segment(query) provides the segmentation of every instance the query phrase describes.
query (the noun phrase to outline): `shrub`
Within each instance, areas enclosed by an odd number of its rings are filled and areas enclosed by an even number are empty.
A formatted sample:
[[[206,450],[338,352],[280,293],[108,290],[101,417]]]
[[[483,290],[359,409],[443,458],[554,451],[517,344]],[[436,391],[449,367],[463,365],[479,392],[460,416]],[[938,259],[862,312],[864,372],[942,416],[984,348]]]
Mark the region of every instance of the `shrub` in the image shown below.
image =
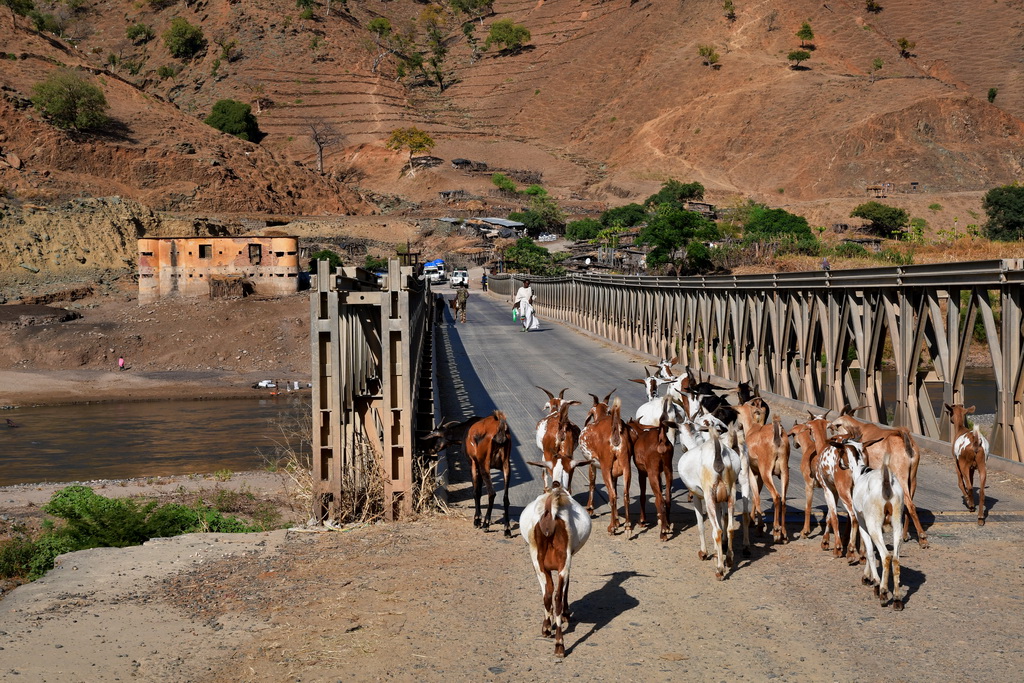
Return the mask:
[[[583,219],[571,222],[566,226],[566,238],[577,241],[594,239],[597,235],[604,227],[600,221],[590,218]]]
[[[909,265],[913,265],[913,254],[909,252],[905,253],[892,248],[884,248],[876,256],[877,260],[888,263],[900,266]]]
[[[210,114],[204,121],[208,125],[247,141],[258,141],[261,136],[256,119],[252,114],[250,105],[231,99],[218,100]]]
[[[35,107],[59,128],[82,130],[97,128],[107,122],[108,118],[105,113],[108,107],[104,94],[100,88],[90,83],[70,69],[61,69],[54,72],[44,81],[34,86],[32,101]]]
[[[1024,236],[1024,187],[1014,184],[991,189],[984,196],[982,206],[989,217],[984,228],[987,238],[1004,241],[1019,240]]]
[[[869,230],[874,233],[886,237],[891,236],[901,231],[909,222],[909,215],[905,210],[872,201],[857,206],[849,216],[862,218],[869,221]]]
[[[374,257],[368,254],[365,258],[363,268],[368,271],[373,272],[388,271],[388,258],[380,258]]]
[[[987,99],[989,103],[993,103],[997,96],[998,92],[998,88],[994,87],[990,87],[987,93]]]
[[[50,13],[42,13],[33,9],[27,14],[32,20],[37,31],[50,33],[54,35],[60,35],[62,31],[62,27],[55,16]]]
[[[492,183],[499,189],[508,192],[517,192],[516,184],[512,180],[502,173],[499,172],[492,174],[491,179]]]
[[[329,262],[330,272],[332,273],[336,272],[336,269],[342,266],[343,262],[340,256],[334,251],[326,249],[321,249],[311,255],[309,265],[309,272],[316,272],[317,265],[317,261],[321,260],[325,260]]]
[[[177,75],[177,71],[173,66],[164,65],[157,68],[157,74],[161,79],[172,78]]]
[[[206,48],[206,42],[201,28],[192,25],[182,17],[174,17],[171,26],[162,34],[165,44],[173,57],[180,59],[191,59]]]
[[[870,257],[870,253],[860,244],[849,242],[845,242],[833,248],[833,254],[838,257],[845,258],[866,258]]]
[[[137,23],[130,26],[126,29],[126,37],[134,43],[139,44],[147,42],[155,37],[155,33],[151,27],[142,23]]]
[[[702,63],[706,66],[712,67],[718,63],[720,59],[719,53],[715,50],[713,46],[708,44],[700,44],[698,47],[698,54],[702,59]]]
[[[654,207],[664,204],[671,204],[681,209],[687,200],[699,200],[703,198],[705,190],[704,186],[699,182],[685,183],[675,180],[669,180],[664,182],[659,192],[647,198],[643,204],[647,207]]]
[[[484,49],[489,49],[492,44],[497,44],[505,50],[514,51],[520,50],[531,38],[531,33],[526,27],[520,24],[516,24],[510,19],[502,19],[491,24],[488,35],[484,44]]]
[[[788,53],[787,58],[790,62],[793,62],[792,66],[794,69],[798,67],[802,61],[805,61],[811,58],[811,54],[805,50],[795,50]]]
[[[520,272],[538,275],[559,275],[565,272],[564,267],[558,266],[548,250],[535,244],[531,239],[526,237],[518,239],[516,243],[505,250],[504,257],[510,271]]]
[[[648,213],[645,207],[635,203],[632,203],[627,205],[607,210],[601,214],[599,219],[602,225],[606,227],[614,225],[618,225],[626,227],[632,227],[640,224],[646,221],[648,217]]]
[[[765,206],[759,205],[751,209],[744,231],[744,238],[748,241],[765,241],[789,236],[794,240],[815,239],[807,221],[804,217],[796,215],[782,209],[769,209]]]

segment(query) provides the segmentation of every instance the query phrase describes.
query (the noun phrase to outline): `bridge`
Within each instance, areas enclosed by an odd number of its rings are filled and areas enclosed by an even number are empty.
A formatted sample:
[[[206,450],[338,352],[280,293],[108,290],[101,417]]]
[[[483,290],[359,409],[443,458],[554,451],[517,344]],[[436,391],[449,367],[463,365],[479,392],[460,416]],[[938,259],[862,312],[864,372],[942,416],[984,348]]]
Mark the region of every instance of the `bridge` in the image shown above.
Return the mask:
[[[537,385],[590,405],[589,392],[603,396],[615,388],[627,415],[646,399],[641,386],[627,380],[644,376],[644,363],[678,353],[681,363],[716,376],[721,381],[755,380],[788,427],[810,407],[867,403],[869,417],[892,416],[897,424],[908,424],[931,454],[921,465],[917,501],[926,522],[973,520],[961,503],[945,437],[949,430],[932,393],[949,403],[962,401],[966,350],[979,320],[996,366],[997,413],[994,419],[995,436],[1016,456],[1021,378],[1021,264],[1013,260],[927,267],[725,278],[697,279],[616,277],[533,278],[543,329],[523,334],[511,319],[509,300],[518,278],[492,276],[490,295],[473,289],[467,324],[455,324],[446,309],[444,324],[431,327],[430,296],[411,268],[393,264],[385,285],[348,270],[332,287],[324,271],[320,292],[312,297],[315,329],[314,442],[316,476],[338,502],[342,472],[363,469],[355,453],[372,453],[384,464],[389,516],[395,519],[411,506],[414,435],[430,429],[430,418],[460,420],[502,409],[514,432],[512,477],[513,516],[541,491],[539,472],[525,463],[538,457],[533,437],[545,397]],[[466,464],[458,448],[450,448],[451,500],[465,501]],[[1013,519],[1024,511],[1024,492],[1002,496],[990,509],[990,520]],[[788,499],[792,518],[802,516],[803,484],[799,471],[799,451],[793,451]],[[883,352],[896,359],[895,407],[886,407],[880,371]],[[422,395],[435,371],[437,405]],[[923,357],[931,360],[929,372],[909,371],[924,364]],[[571,415],[579,423],[586,409],[576,408]]]

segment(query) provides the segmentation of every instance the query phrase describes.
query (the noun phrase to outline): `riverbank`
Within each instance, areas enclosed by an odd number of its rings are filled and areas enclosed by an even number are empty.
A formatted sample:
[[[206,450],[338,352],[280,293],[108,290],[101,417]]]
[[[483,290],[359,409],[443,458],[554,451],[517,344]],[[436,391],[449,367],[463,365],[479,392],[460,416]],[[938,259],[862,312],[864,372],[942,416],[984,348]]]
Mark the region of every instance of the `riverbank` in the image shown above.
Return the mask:
[[[259,372],[242,373],[222,370],[198,371],[137,371],[130,368],[124,371],[84,370],[0,370],[0,408],[9,408],[50,405],[166,400],[196,400],[262,397],[294,392],[276,388],[253,388],[259,381],[268,379],[283,382],[299,383],[299,394],[308,394],[309,373],[291,372],[275,377]]]

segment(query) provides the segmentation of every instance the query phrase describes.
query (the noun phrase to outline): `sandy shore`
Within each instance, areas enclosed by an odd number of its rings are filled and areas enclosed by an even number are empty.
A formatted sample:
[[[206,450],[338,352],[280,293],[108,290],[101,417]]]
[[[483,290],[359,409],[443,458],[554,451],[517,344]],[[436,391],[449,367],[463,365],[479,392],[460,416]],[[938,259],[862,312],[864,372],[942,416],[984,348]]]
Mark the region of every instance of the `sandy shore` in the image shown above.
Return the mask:
[[[273,389],[253,389],[252,385],[264,379],[298,381],[304,388],[309,380],[308,375],[289,374],[278,378],[268,378],[266,373],[243,373],[219,371],[185,371],[153,372],[86,370],[28,371],[0,370],[0,407],[10,407],[124,401],[190,399],[246,398],[268,395]]]

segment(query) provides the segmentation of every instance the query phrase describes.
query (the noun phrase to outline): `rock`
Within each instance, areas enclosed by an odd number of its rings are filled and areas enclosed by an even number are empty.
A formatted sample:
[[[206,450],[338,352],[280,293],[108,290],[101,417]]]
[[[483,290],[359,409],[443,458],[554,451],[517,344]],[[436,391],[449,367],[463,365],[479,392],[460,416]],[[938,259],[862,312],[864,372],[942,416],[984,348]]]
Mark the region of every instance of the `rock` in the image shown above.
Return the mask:
[[[39,273],[39,268],[33,266],[25,263],[18,264],[20,267],[33,273]]]
[[[14,169],[20,169],[22,166],[22,162],[20,158],[12,153],[8,153],[5,157],[6,162]]]

